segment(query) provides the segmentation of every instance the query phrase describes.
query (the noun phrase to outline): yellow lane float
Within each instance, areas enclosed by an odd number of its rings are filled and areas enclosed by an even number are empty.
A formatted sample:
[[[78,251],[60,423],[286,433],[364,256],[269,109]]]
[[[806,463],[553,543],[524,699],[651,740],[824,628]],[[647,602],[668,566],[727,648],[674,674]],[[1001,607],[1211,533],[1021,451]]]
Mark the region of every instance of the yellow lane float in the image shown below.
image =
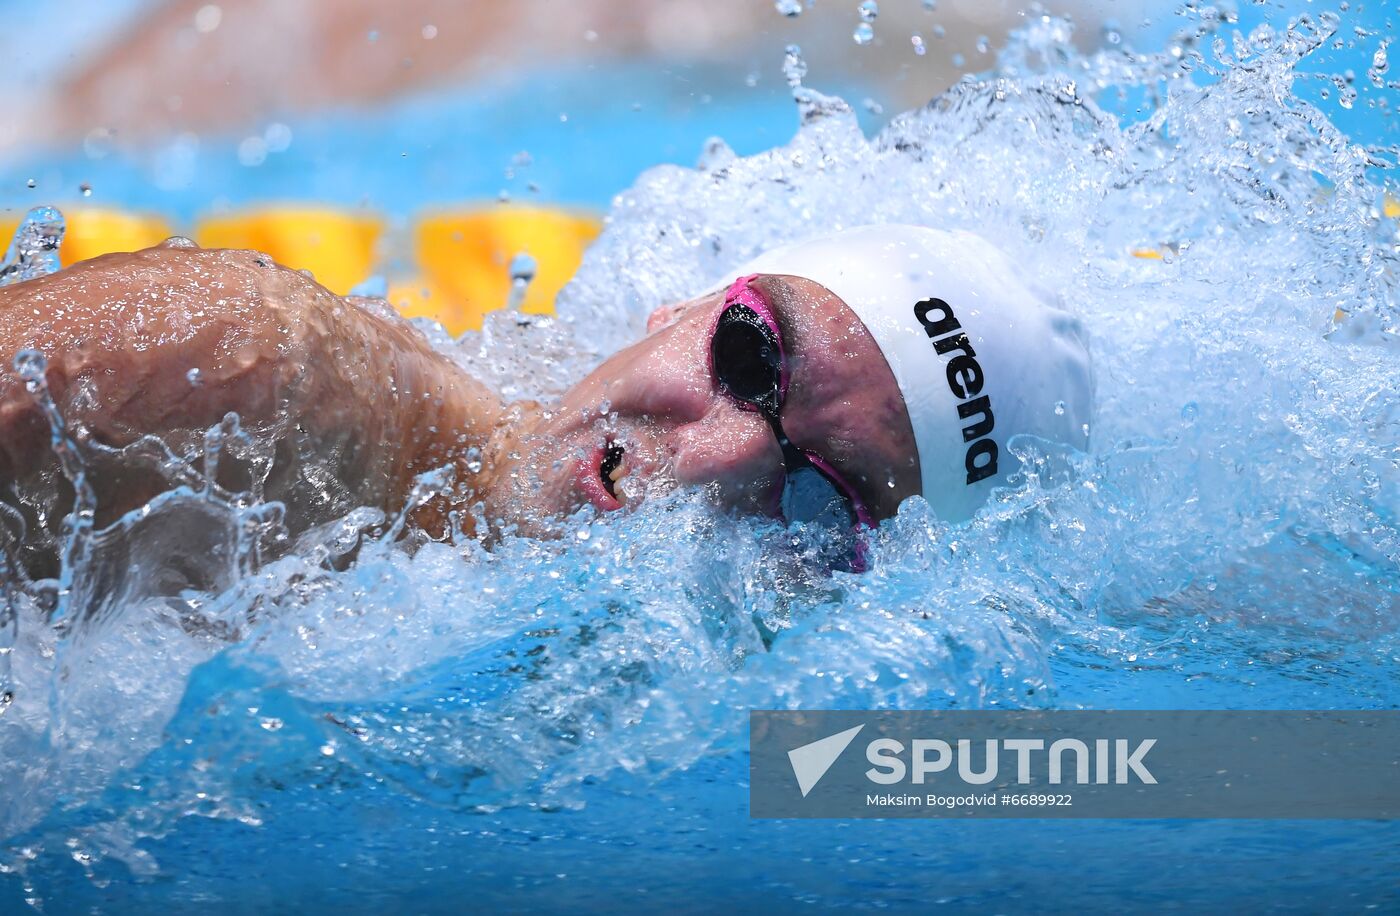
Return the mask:
[[[557,294],[578,269],[585,249],[601,231],[601,219],[590,213],[562,208],[493,204],[429,213],[416,221],[412,233],[411,277],[390,281],[388,299],[407,317],[425,316],[441,322],[453,335],[480,328],[484,314],[507,305],[512,291],[510,264],[519,255],[527,255],[536,269],[519,305],[525,312],[551,313]],[[193,238],[203,247],[257,249],[288,267],[309,270],[322,285],[342,295],[392,262],[382,249],[385,221],[375,214],[310,205],[265,205],[252,209],[202,218],[196,225]],[[64,208],[68,228],[59,254],[64,266],[102,254],[150,247],[176,232],[159,216],[90,207]],[[12,236],[18,220],[8,220],[0,231]]]
[[[384,220],[371,214],[316,206],[278,205],[204,218],[196,224],[194,240],[203,247],[255,249],[292,268],[309,270],[323,286],[342,295],[374,273],[379,260],[378,243],[384,228]]]
[[[453,334],[480,327],[485,313],[505,306],[511,294],[510,264],[517,255],[526,254],[534,261],[535,272],[520,306],[524,312],[551,313],[558,292],[576,271],[587,246],[601,231],[601,222],[595,215],[567,210],[532,206],[494,204],[478,208],[432,213],[418,220],[414,230],[414,252],[421,275],[390,284],[389,301],[407,317],[425,316],[436,319]]]
[[[99,207],[62,206],[66,227],[62,244],[59,251],[61,264],[65,267],[107,253],[133,251],[152,246],[174,234],[169,224],[159,216]],[[0,230],[7,246],[19,224],[19,219],[7,219],[0,223]]]

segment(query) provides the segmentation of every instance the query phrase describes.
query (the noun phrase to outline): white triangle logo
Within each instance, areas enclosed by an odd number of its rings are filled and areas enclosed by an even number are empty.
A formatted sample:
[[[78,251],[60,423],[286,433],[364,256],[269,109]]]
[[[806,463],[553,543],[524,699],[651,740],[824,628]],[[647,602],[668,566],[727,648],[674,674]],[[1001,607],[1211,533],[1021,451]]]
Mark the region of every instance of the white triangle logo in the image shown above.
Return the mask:
[[[863,724],[855,727],[788,751],[788,756],[803,798],[807,796],[863,728]]]

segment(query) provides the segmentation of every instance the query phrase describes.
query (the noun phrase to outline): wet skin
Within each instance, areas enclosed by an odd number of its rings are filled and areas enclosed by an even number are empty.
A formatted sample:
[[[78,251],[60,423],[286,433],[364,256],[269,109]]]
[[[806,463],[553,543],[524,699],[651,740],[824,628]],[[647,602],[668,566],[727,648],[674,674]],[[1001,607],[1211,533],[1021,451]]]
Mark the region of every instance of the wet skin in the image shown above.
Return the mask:
[[[455,465],[460,484],[452,494],[418,509],[414,519],[432,534],[442,534],[448,512],[482,502],[488,518],[529,533],[549,534],[556,520],[589,503],[608,511],[674,485],[707,485],[720,502],[743,511],[771,512],[783,480],[781,451],[763,417],[726,394],[710,374],[709,338],[724,301],[719,293],[655,312],[643,339],[612,356],[553,404],[505,404],[378,301],[339,298],[305,276],[252,252],[167,246],[97,258],[57,274],[0,289],[0,499],[24,510],[33,542],[52,541],[68,498],[42,416],[11,365],[14,353],[33,346],[48,356],[48,388],[67,422],[97,443],[122,448],[147,435],[161,436],[177,454],[198,455],[205,430],[233,411],[260,440],[274,444],[261,495],[287,503],[287,524],[294,533],[365,504],[393,511],[401,507],[416,475],[444,464]],[[859,491],[876,519],[888,517],[920,484],[909,420],[889,369],[862,324],[840,300],[807,279],[769,276],[754,281],[778,320],[792,375],[781,419],[792,441],[825,457]],[[154,472],[133,470],[130,462],[96,463],[91,472],[102,524],[142,504],[167,486]],[[220,465],[220,482],[230,489],[247,489],[253,464],[231,461]],[[29,549],[25,562],[38,574],[52,563],[43,550]],[[480,471],[467,467],[471,445],[483,446]]]
[[[626,447],[620,490],[628,500],[656,485],[708,485],[722,503],[747,512],[772,513],[784,480],[781,449],[764,417],[726,393],[712,376],[708,358],[711,333],[725,302],[718,293],[652,313],[645,338],[615,354],[520,430],[516,451],[524,456],[519,462],[500,461],[496,496],[519,517],[539,517],[590,501],[603,510],[620,504],[593,484],[608,441]],[[893,515],[902,500],[919,492],[920,476],[912,429],[894,378],[869,333],[842,301],[814,282],[796,277],[763,276],[753,283],[778,320],[791,378],[780,418],[785,431],[797,446],[817,452],[856,488],[877,521]],[[607,403],[609,417],[599,416],[601,403]],[[539,458],[552,455],[563,459],[545,463]]]

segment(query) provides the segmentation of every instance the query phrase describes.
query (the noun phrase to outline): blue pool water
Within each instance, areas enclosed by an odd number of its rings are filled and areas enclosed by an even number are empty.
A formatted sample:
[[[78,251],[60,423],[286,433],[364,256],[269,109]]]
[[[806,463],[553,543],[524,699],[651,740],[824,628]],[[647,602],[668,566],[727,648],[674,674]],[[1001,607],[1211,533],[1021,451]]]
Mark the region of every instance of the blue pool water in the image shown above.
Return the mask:
[[[699,166],[651,169],[613,202],[608,226],[549,325],[522,330],[504,316],[484,335],[439,344],[505,389],[548,396],[636,331],[650,307],[687,296],[773,241],[883,219],[971,229],[993,239],[1086,321],[1099,377],[1089,454],[1014,442],[1026,470],[968,526],[948,528],[915,499],[879,533],[870,574],[822,578],[803,568],[804,533],[715,514],[698,493],[671,494],[622,517],[572,519],[562,542],[509,538],[495,549],[373,537],[348,569],[328,560],[376,520],[352,517],[271,561],[212,573],[203,589],[157,595],[146,571],[99,562],[105,550],[142,550],[153,566],[197,560],[226,531],[229,552],[248,510],[178,489],[99,543],[77,568],[61,637],[27,595],[18,597],[12,704],[0,721],[0,830],[5,837],[0,908],[66,911],[223,908],[250,910],[668,909],[1233,910],[1392,910],[1400,905],[1400,826],[1382,822],[753,821],[747,816],[747,710],[754,708],[1393,708],[1400,697],[1400,359],[1396,221],[1382,210],[1394,92],[1357,71],[1358,106],[1386,126],[1347,136],[1306,74],[1324,54],[1372,55],[1381,38],[1356,34],[1359,14],[1262,28],[1204,23],[1200,40],[1130,59],[1117,48],[1087,56],[1072,50],[1064,22],[1035,18],[1009,42],[999,75],[971,81],[868,138],[836,99],[802,93],[804,125],[792,142],[743,157],[712,146]]]

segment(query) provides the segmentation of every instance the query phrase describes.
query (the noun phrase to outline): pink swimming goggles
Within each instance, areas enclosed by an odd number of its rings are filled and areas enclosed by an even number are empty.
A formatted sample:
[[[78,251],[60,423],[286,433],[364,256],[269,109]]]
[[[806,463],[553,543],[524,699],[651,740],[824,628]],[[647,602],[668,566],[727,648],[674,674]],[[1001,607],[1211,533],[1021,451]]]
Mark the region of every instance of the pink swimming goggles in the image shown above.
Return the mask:
[[[719,386],[737,400],[763,414],[782,450],[786,476],[780,502],[781,516],[790,523],[818,525],[838,533],[839,546],[848,569],[859,573],[867,568],[868,530],[874,527],[872,516],[856,491],[821,455],[794,445],[781,428],[780,416],[789,381],[786,357],[777,323],[764,297],[749,284],[757,274],[738,278],[726,292],[725,306],[716,323],[710,342],[710,369]]]

